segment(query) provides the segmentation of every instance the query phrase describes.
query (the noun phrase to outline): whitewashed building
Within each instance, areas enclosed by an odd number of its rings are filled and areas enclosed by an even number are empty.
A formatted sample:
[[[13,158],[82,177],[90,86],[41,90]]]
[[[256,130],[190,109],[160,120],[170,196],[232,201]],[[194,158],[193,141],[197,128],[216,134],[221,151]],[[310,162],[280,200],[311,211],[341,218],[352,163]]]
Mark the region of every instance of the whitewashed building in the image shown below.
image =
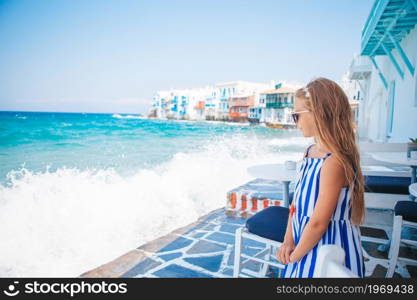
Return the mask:
[[[219,83],[212,86],[208,86],[204,88],[185,89],[181,90],[160,91],[156,92],[154,96],[151,110],[154,117],[164,119],[210,120],[231,120],[231,112],[230,101],[235,97],[241,97],[252,96],[255,101],[254,105],[258,105],[259,101],[259,95],[261,91],[270,88],[270,84],[258,83],[242,81],[235,81],[231,82]]]
[[[293,88],[277,86],[277,89],[269,90],[262,92],[262,97],[265,97],[265,108],[263,108],[264,122],[268,125],[294,125],[294,124],[291,118],[291,112],[293,111],[294,105],[295,89]]]
[[[266,94],[261,92],[259,95],[259,100],[258,104],[253,107],[249,109],[249,121],[252,123],[263,123],[265,122],[266,102]]]
[[[205,119],[205,101],[211,92],[211,88],[205,87],[207,88],[185,89],[180,90],[160,91],[156,92],[153,97],[152,109],[156,118],[163,119],[192,120],[201,120]]]
[[[361,139],[373,142],[409,142],[409,138],[417,138],[417,30],[416,26],[417,20],[417,0],[376,0],[362,31],[361,48],[361,55],[354,57],[347,76],[351,80],[350,95],[359,102],[358,119],[358,132]]]
[[[170,97],[170,93],[167,91],[159,91],[154,94],[153,99],[151,111],[151,114],[156,118],[162,119],[166,119],[167,117],[167,105],[169,101]]]
[[[255,107],[259,102],[259,96],[260,92],[271,87],[270,84],[263,83],[259,83],[243,81],[233,81],[231,82],[217,83],[215,86],[217,90],[216,92],[218,104],[217,114],[216,119],[221,120],[231,120],[230,113],[230,99],[236,97],[240,97],[255,96]]]

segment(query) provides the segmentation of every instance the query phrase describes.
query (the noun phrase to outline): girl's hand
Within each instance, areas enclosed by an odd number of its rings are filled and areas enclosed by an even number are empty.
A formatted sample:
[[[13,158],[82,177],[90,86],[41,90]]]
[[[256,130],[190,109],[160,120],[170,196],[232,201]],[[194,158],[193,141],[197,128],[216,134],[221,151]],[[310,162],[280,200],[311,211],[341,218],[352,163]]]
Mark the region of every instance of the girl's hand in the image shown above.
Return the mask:
[[[299,259],[296,258],[294,254],[294,253],[293,251],[290,255],[289,262],[292,263],[300,261],[299,260]]]
[[[278,250],[276,254],[277,260],[284,264],[288,264],[290,261],[290,256],[293,251],[295,247],[294,241],[291,239],[287,239],[289,240],[284,240],[283,244],[281,246]]]

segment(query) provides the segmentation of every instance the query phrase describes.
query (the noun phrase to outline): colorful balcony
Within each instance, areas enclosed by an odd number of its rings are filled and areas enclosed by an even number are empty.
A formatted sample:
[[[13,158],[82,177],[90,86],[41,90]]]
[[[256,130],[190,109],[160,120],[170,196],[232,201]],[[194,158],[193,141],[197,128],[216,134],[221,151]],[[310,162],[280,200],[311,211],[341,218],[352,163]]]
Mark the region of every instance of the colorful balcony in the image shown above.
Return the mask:
[[[246,112],[230,112],[229,115],[231,118],[246,118],[248,117],[248,113]]]
[[[291,103],[287,103],[279,102],[277,103],[273,102],[271,103],[266,103],[266,108],[280,109],[287,108],[293,108],[293,104]]]
[[[254,106],[254,98],[253,96],[249,96],[247,97],[234,97],[229,100],[229,106],[232,107],[250,107]]]
[[[205,102],[203,101],[199,101],[197,105],[195,106],[194,107],[195,110],[204,110],[205,106]]]
[[[412,76],[414,76],[415,67],[400,44],[401,42],[417,24],[417,0],[376,0],[369,15],[362,32],[361,47],[361,55],[368,56],[374,66],[378,71],[385,88],[389,88],[386,80],[374,57],[380,55],[388,56],[391,62],[397,71],[401,78],[404,78],[404,71],[397,59],[392,53],[395,48],[400,58]]]
[[[348,78],[352,80],[359,80],[367,78],[371,73],[372,71],[372,65],[370,60],[369,57],[365,56],[361,56],[357,55],[352,61],[349,70]]]

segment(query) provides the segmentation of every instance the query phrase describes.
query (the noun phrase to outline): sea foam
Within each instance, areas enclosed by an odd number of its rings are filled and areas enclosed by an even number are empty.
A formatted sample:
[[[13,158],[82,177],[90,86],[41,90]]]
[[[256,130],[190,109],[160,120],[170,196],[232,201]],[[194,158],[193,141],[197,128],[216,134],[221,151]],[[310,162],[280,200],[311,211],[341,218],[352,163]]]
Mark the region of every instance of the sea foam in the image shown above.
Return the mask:
[[[60,168],[52,172],[48,170],[36,173],[23,168],[19,170],[8,172],[8,185],[0,185],[0,239],[2,243],[0,250],[0,277],[73,277],[106,263],[147,242],[197,220],[200,216],[225,205],[227,191],[252,179],[246,172],[246,168],[255,164],[283,162],[289,159],[297,160],[301,158],[301,152],[277,152],[274,146],[291,143],[295,146],[304,146],[305,139],[293,139],[283,143],[273,140],[269,142],[255,137],[249,139],[238,134],[230,138],[219,137],[209,142],[197,151],[188,153],[178,152],[168,161],[147,169],[138,170],[135,174],[123,177],[113,169],[94,169]]]

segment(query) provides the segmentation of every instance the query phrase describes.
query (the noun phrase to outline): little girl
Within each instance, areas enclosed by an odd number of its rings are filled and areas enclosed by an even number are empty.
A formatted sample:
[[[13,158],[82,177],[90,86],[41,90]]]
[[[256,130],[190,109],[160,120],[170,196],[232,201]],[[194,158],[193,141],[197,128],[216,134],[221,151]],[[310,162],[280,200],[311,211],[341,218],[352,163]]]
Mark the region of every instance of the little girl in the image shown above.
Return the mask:
[[[355,128],[351,108],[347,97],[339,85],[332,81],[324,78],[319,78],[312,81],[304,88],[296,91],[293,116],[294,121],[305,137],[314,137],[315,143],[306,149],[302,164],[298,168],[298,174],[285,237],[282,245],[277,252],[277,259],[285,265],[284,277],[312,277],[315,271],[318,248],[326,244],[335,244],[343,248],[345,252],[345,266],[360,277],[364,277],[364,265],[361,246],[359,226],[362,222],[364,217],[364,183],[360,165],[360,158],[356,143]]]

